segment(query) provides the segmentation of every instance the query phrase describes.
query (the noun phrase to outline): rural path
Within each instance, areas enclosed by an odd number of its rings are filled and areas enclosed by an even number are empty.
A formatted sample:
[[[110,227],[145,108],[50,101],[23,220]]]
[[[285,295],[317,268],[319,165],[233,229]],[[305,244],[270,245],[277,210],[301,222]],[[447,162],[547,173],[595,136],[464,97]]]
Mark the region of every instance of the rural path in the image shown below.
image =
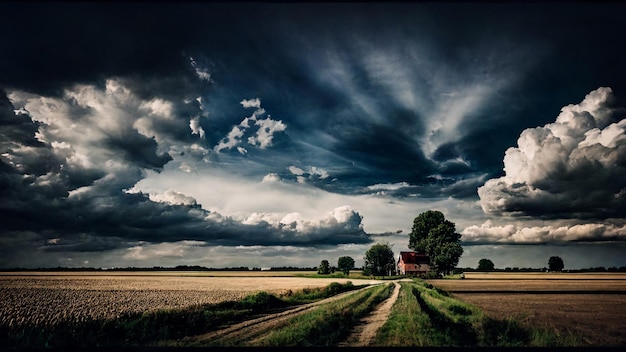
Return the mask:
[[[393,282],[395,286],[391,296],[382,303],[373,311],[367,316],[361,320],[360,324],[354,327],[350,336],[343,342],[338,345],[338,347],[363,347],[371,345],[378,331],[386,322],[393,306],[399,296],[400,286],[397,282]]]
[[[362,290],[370,289],[370,286],[354,291],[345,292],[323,300],[299,306],[295,308],[249,320],[236,324],[230,326],[226,328],[195,336],[186,337],[181,341],[186,345],[204,345],[211,344],[211,342],[221,338],[244,340],[253,338],[257,335],[272,328],[280,326],[292,317],[312,309],[320,305],[328,303]]]

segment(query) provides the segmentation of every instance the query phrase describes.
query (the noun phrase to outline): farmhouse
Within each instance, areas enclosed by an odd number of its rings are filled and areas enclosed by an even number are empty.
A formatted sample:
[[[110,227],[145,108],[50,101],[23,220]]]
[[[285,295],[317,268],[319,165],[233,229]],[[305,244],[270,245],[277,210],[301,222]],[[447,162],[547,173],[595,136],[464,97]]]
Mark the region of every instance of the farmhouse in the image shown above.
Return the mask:
[[[400,252],[400,254],[397,262],[398,272],[400,275],[415,276],[421,276],[426,275],[430,268],[429,264],[430,262],[429,256],[415,252]]]

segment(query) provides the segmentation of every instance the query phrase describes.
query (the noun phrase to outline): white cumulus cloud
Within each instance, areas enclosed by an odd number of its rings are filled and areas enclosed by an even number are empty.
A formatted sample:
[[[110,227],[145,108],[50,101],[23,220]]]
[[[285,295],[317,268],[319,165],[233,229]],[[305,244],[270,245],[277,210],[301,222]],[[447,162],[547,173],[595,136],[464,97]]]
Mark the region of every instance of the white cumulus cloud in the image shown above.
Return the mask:
[[[255,108],[259,109],[261,106],[261,102],[259,98],[255,98],[253,99],[244,99],[239,103],[245,108]]]
[[[580,104],[565,106],[554,122],[543,126],[524,130],[517,141],[518,146],[509,148],[505,153],[504,162],[505,176],[487,181],[478,191],[483,210],[489,214],[502,214],[525,215],[559,218],[595,217],[599,218],[618,217],[626,215],[626,135],[626,120],[616,115],[621,111],[611,105],[614,101],[611,88],[601,87],[587,95]]]
[[[200,65],[194,58],[190,57],[190,62],[192,67],[194,68],[195,72],[199,79],[207,82],[211,82],[212,80],[211,76],[208,70]]]
[[[292,175],[295,175],[298,183],[305,183],[308,181],[306,180],[325,179],[330,176],[326,170],[319,167],[314,166],[310,166],[306,171],[299,167],[293,165],[288,167],[288,169]]]
[[[198,115],[190,120],[189,126],[192,131],[192,134],[197,134],[202,139],[206,138],[205,137],[205,133],[204,129],[200,126],[200,119]]]
[[[258,146],[262,149],[272,145],[274,133],[286,130],[286,125],[282,121],[278,120],[274,120],[270,118],[260,119],[256,121],[256,125],[259,127],[255,136],[248,137],[248,142],[249,144]]]
[[[287,127],[281,120],[274,120],[269,116],[265,118],[259,118],[266,112],[261,106],[261,102],[259,98],[255,98],[248,100],[245,99],[240,102],[244,108],[256,108],[255,112],[250,116],[243,119],[238,125],[234,126],[226,137],[222,138],[218,144],[213,148],[217,153],[225,149],[231,149],[236,147],[239,152],[243,155],[247,154],[248,150],[240,146],[243,139],[247,136],[246,142],[250,145],[264,149],[272,145],[275,133],[285,131]]]
[[[198,204],[195,198],[191,197],[179,192],[173,190],[169,190],[164,193],[150,193],[149,197],[151,201],[158,202],[181,205],[194,206]]]
[[[473,225],[466,228],[462,231],[462,240],[466,242],[505,243],[536,243],[580,241],[622,240],[626,239],[626,224],[620,223],[607,223],[563,224],[550,224],[542,226],[526,226],[517,224],[495,225],[489,220],[479,226]]]
[[[411,186],[406,182],[399,182],[401,183],[387,184],[378,184],[367,186],[367,189],[372,191],[385,190],[397,190]]]
[[[255,225],[264,224],[282,230],[286,236],[294,236],[303,240],[321,239],[346,234],[355,235],[353,234],[363,233],[362,216],[350,206],[340,206],[327,213],[320,218],[314,219],[305,219],[301,213],[293,212],[282,215],[279,213],[264,213],[254,212],[241,222],[247,225]]]
[[[266,175],[265,175],[262,180],[263,183],[279,182],[281,179],[279,175],[275,173],[270,173]]]
[[[289,166],[289,170],[292,174],[300,176],[304,174],[304,170],[302,170],[302,169],[292,165],[293,166]]]

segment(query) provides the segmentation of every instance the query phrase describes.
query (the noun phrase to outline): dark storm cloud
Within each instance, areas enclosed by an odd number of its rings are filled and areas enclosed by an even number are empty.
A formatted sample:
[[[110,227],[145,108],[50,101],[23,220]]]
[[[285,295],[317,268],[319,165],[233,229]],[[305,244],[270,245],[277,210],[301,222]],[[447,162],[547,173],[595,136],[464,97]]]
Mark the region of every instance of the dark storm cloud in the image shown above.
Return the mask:
[[[145,78],[158,77],[166,81],[175,75],[179,76],[190,70],[181,61],[181,50],[190,44],[190,40],[195,38],[189,24],[198,22],[197,14],[189,13],[185,22],[179,12],[180,8],[166,4],[130,3],[60,3],[3,4],[1,31],[6,34],[2,43],[6,49],[0,62],[0,69],[3,73],[3,84],[10,86],[20,86],[34,92],[47,94],[60,93],[65,86],[80,82],[86,83],[99,81],[112,76],[140,76]],[[153,88],[160,84],[150,84]]]
[[[42,252],[92,251],[128,248],[138,241],[165,242],[192,240],[208,244],[243,245],[293,244],[316,245],[370,242],[357,209],[337,208],[326,218],[306,221],[293,215],[251,214],[244,220],[210,211],[212,204],[197,204],[193,198],[177,193],[144,193],[131,189],[151,171],[162,172],[166,165],[189,171],[220,169],[258,181],[286,180],[311,185],[336,194],[377,195],[393,198],[440,198],[475,199],[484,180],[502,177],[502,154],[525,129],[553,121],[560,108],[597,87],[609,86],[625,98],[624,43],[626,39],[622,15],[626,5],[592,4],[554,5],[365,3],[361,4],[199,3],[111,3],[1,4],[0,29],[3,50],[0,59],[0,173],[2,237],[4,251],[23,254],[26,247]],[[577,172],[538,178],[534,186],[552,195],[533,196],[517,184],[486,185],[493,197],[480,195],[488,212],[559,215],[570,214],[592,217],[623,216],[622,149],[594,144],[579,149],[574,156]],[[253,112],[241,102],[258,99],[265,113],[241,125]],[[602,127],[594,138],[602,139],[623,126]],[[550,233],[556,238],[582,238],[575,227],[566,234]],[[533,240],[522,231],[507,229],[505,236]],[[598,168],[597,157],[615,161],[617,166]],[[582,174],[594,170],[592,193]],[[617,225],[592,237],[612,237]]]
[[[360,216],[357,223],[350,217],[321,226],[312,226],[303,231],[265,222],[245,224],[205,210],[191,198],[174,192],[149,196],[140,192],[126,191],[143,177],[142,172],[146,169],[160,170],[171,158],[167,153],[159,154],[157,139],[163,144],[174,145],[178,141],[153,129],[161,120],[170,121],[173,104],[158,98],[146,102],[138,98],[120,82],[108,81],[105,90],[92,86],[76,86],[66,91],[64,99],[48,98],[21,92],[13,92],[9,95],[20,108],[16,108],[8,100],[3,102],[2,160],[4,168],[1,181],[7,192],[3,192],[2,227],[6,236],[32,231],[59,239],[53,242],[57,249],[96,250],[99,244],[108,249],[116,240],[106,241],[106,245],[97,240],[97,235],[134,241],[168,242],[189,239],[233,245],[240,244],[248,245],[283,243],[335,244],[343,241],[364,242],[370,241],[360,226]],[[257,137],[260,145],[267,143],[267,135]],[[181,118],[178,122],[189,127],[187,120]]]
[[[367,179],[360,184],[363,186],[374,183],[389,182],[395,183],[404,181],[415,182],[423,182],[423,178],[433,172],[434,167],[426,159],[418,148],[403,133],[388,126],[378,126],[373,124],[350,127],[338,127],[342,130],[338,138],[338,144],[331,147],[337,154],[352,161],[358,165],[363,165],[369,173],[353,175],[343,175],[346,179],[363,177]]]
[[[76,122],[73,127],[63,125],[63,121],[54,119],[69,117],[56,110],[64,106],[58,102],[45,105],[36,105],[40,101],[31,97],[33,104],[28,108],[41,108],[40,113],[51,106],[56,108],[48,110],[49,114],[33,121],[24,108],[16,109],[6,100],[2,105],[2,160],[4,169],[0,177],[3,190],[2,215],[2,232],[33,231],[63,233],[81,233],[116,234],[123,224],[138,220],[141,201],[121,192],[122,188],[131,186],[141,178],[140,167],[161,168],[167,160],[156,153],[156,143],[139,134],[119,134],[125,137],[124,143],[109,135],[122,131],[116,127],[109,129],[110,134],[101,134],[99,139],[88,133],[80,133],[97,128],[90,126],[85,130],[78,126],[82,122]],[[99,146],[90,151],[86,146]],[[107,150],[104,146],[115,146]],[[153,210],[147,214],[159,213]]]
[[[434,173],[460,180],[480,171],[499,177],[501,166],[498,156],[518,131],[542,118],[533,115],[528,122],[514,117],[527,114],[520,100],[543,99],[541,90],[520,95],[519,87],[535,83],[519,79],[520,72],[530,72],[535,62],[548,59],[559,63],[548,73],[556,82],[571,62],[560,58],[575,56],[596,77],[607,77],[602,65],[595,64],[599,43],[587,40],[583,44],[590,49],[575,53],[570,36],[572,19],[587,18],[577,30],[588,40],[596,31],[613,43],[624,36],[612,29],[618,19],[600,7],[508,6],[501,4],[358,4],[293,4],[298,10],[278,4],[96,4],[47,4],[31,7],[14,4],[5,13],[5,26],[16,25],[20,35],[9,36],[2,68],[6,85],[23,87],[32,92],[54,92],[75,82],[100,82],[112,76],[128,77],[125,84],[143,100],[158,96],[166,99],[203,97],[209,120],[202,118],[198,122],[206,134],[207,148],[217,144],[237,122],[239,100],[260,96],[266,108],[289,125],[293,136],[325,134],[335,139],[322,147],[357,166],[335,189],[340,192],[383,182],[429,183],[426,177]],[[432,161],[426,157],[422,140],[427,139],[437,119],[449,127],[433,134]],[[469,92],[482,90],[485,85],[499,91],[476,97],[482,106],[468,106]],[[445,106],[455,104],[466,111],[446,110]],[[547,22],[548,32],[540,31],[536,24]],[[194,111],[180,111],[175,114],[193,117]],[[441,98],[450,93],[462,94],[457,98]],[[198,71],[207,75],[204,80],[197,79]],[[186,131],[179,130],[178,139],[186,137]],[[560,40],[555,48],[549,40]],[[467,86],[466,92],[453,92]]]

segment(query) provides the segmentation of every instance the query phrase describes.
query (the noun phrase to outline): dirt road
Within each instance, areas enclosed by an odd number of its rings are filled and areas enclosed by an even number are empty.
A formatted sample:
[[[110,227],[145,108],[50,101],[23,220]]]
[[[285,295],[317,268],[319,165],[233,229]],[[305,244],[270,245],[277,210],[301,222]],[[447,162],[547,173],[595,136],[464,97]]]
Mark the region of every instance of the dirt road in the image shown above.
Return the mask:
[[[254,339],[270,329],[280,327],[287,323],[289,319],[319,306],[355,293],[356,291],[351,291],[334,296],[320,301],[304,305],[278,313],[265,315],[261,317],[236,324],[223,329],[192,337],[186,337],[181,341],[183,345],[192,346],[214,345],[218,341],[223,338],[230,340],[247,340],[254,344]],[[351,335],[343,342],[337,345],[343,347],[362,346],[366,346],[370,344],[379,328],[385,323],[392,307],[398,296],[400,285],[394,282],[395,287],[392,295],[377,307],[373,312],[363,319],[359,325],[355,327]],[[371,289],[367,287],[359,290]]]
[[[392,295],[376,308],[376,309],[363,319],[359,325],[355,326],[350,336],[343,342],[338,345],[340,347],[362,347],[369,346],[375,338],[377,332],[384,324],[387,320],[392,308],[398,297],[400,289],[400,285],[394,282],[395,287]]]
[[[316,307],[336,300],[359,291],[372,288],[369,286],[358,290],[347,292],[319,301],[299,306],[295,308],[249,320],[233,325],[223,329],[210,332],[205,334],[184,338],[181,342],[185,345],[197,346],[210,345],[222,338],[242,340],[250,340],[268,330],[274,328],[282,326],[291,318],[295,316],[306,312]]]

